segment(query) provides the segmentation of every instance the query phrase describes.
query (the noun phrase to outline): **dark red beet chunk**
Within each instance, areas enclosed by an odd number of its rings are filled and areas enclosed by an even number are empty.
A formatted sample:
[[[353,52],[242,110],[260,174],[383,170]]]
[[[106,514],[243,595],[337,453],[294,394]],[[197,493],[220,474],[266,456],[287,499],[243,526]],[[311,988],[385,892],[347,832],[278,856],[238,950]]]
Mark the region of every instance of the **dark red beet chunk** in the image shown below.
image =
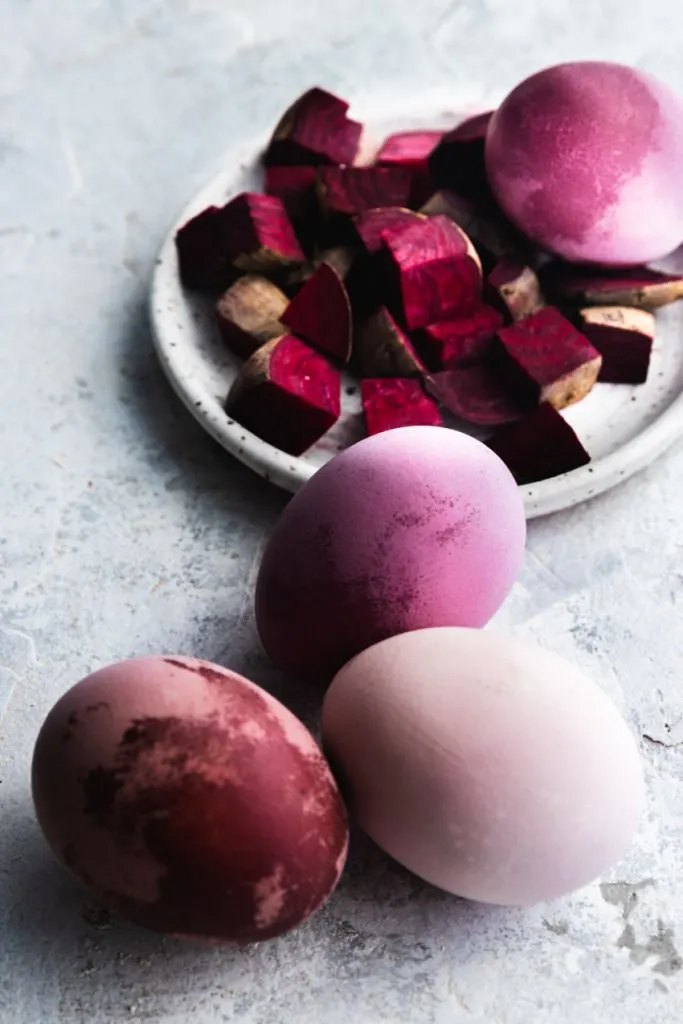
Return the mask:
[[[522,400],[510,392],[492,367],[483,363],[444,371],[426,378],[425,386],[429,394],[455,416],[470,423],[482,426],[495,426],[513,421],[523,415],[532,405],[530,400]]]
[[[304,262],[305,258],[280,198],[253,193],[241,193],[224,207],[224,227],[231,263],[237,269],[246,272],[270,272],[290,268]]]
[[[319,88],[313,88],[302,95],[285,113],[276,128],[263,160],[267,166],[280,165],[305,165],[316,166],[322,164],[349,165],[354,163],[360,146],[363,125],[347,118],[349,103]]]
[[[491,270],[497,261],[507,257],[518,259],[524,259],[529,250],[529,244],[513,227],[493,200],[475,200],[467,199],[448,189],[443,189],[433,194],[429,200],[421,207],[421,212],[429,216],[442,215],[449,217],[465,231],[474,243],[486,269]]]
[[[341,277],[329,263],[323,261],[290,303],[280,318],[288,329],[325,353],[347,363],[351,353],[352,331],[351,306],[347,292]]]
[[[605,383],[626,384],[643,384],[647,379],[655,330],[655,320],[653,314],[639,309],[624,307],[591,307],[579,312],[579,325],[582,332],[602,355],[602,365],[598,380]]]
[[[273,283],[258,275],[243,275],[219,299],[216,308],[218,326],[227,345],[239,357],[247,359],[262,345],[285,332],[280,318],[288,306],[287,296]]]
[[[628,270],[590,271],[559,262],[550,262],[541,271],[541,283],[548,294],[564,299],[573,300],[583,305],[624,306],[654,309],[683,298],[683,276],[665,274],[643,267]]]
[[[408,169],[395,167],[321,167],[318,172],[318,194],[322,208],[329,213],[353,216],[378,207],[404,207],[409,203],[414,174]]]
[[[443,420],[435,401],[425,394],[420,381],[408,378],[384,379],[366,379],[361,382],[361,390],[367,433],[371,435],[399,427],[420,425],[443,426]]]
[[[471,314],[480,303],[481,289],[481,268],[475,251],[466,235],[449,218],[436,216],[407,229],[384,232],[383,237],[388,256],[385,274],[387,305],[410,332],[439,321]]]
[[[371,255],[379,252],[383,245],[383,233],[389,231],[393,233],[420,223],[425,219],[421,215],[404,207],[381,207],[368,210],[354,218],[354,224],[359,237],[367,253]]]
[[[431,180],[428,164],[428,158],[443,136],[443,131],[410,131],[389,136],[383,144],[376,157],[376,163],[381,166],[398,166],[411,169],[413,176],[413,182],[409,206],[419,207],[429,196],[432,189]]]
[[[484,154],[486,133],[493,111],[491,111],[468,119],[444,136],[429,158],[428,165],[434,187],[453,189],[468,198],[488,197],[490,193],[485,168]]]
[[[497,331],[503,326],[503,317],[498,311],[482,303],[470,316],[455,320],[444,321],[429,325],[416,333],[415,338],[416,347],[429,370],[436,371],[443,369],[470,365],[482,361],[491,351]]]
[[[497,363],[510,389],[523,398],[532,394],[538,402],[548,402],[559,410],[580,400],[591,390],[597,379],[601,364],[600,354],[587,339],[554,307],[547,307],[516,324],[498,330],[500,347],[496,346]]]
[[[300,455],[318,440],[339,419],[341,399],[341,379],[339,371],[324,357],[293,336],[284,335],[265,344],[248,360],[232,387],[226,401],[226,411],[248,430],[274,446],[293,455]]]
[[[425,367],[419,358],[410,340],[397,324],[386,307],[382,307],[356,331],[355,346],[360,375],[365,378],[389,378],[421,376],[425,371]]]
[[[227,286],[232,274],[228,258],[224,209],[213,206],[206,209],[189,221],[178,230],[175,237],[180,277],[186,288],[208,291],[218,291]]]
[[[494,304],[505,311],[513,321],[519,321],[540,310],[544,304],[538,277],[531,267],[517,260],[506,258],[496,264],[487,279],[487,291]]]
[[[500,428],[487,442],[489,446],[506,464],[519,484],[528,484],[553,477],[576,469],[589,463],[590,457],[571,427],[550,404],[544,403],[517,421]]]
[[[317,173],[316,168],[308,166],[274,166],[265,168],[265,194],[276,196],[282,200],[286,212],[299,236],[306,238],[314,233],[318,215],[318,204],[316,190]]]

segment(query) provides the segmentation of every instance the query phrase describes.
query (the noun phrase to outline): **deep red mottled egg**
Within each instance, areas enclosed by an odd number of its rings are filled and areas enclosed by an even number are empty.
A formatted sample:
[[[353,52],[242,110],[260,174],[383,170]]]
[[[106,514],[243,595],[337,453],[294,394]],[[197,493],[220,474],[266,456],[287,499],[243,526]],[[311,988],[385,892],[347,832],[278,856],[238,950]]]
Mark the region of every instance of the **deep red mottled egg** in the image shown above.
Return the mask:
[[[251,942],[278,936],[299,924],[322,905],[337,884],[345,861],[348,839],[346,813],[331,772],[313,737],[298,719],[269,694],[236,673],[209,663],[182,657],[149,657],[119,663],[95,672],[68,691],[51,710],[38,736],[33,759],[33,793],[38,819],[47,840],[61,861],[119,912],[139,924],[161,932],[222,942]]]

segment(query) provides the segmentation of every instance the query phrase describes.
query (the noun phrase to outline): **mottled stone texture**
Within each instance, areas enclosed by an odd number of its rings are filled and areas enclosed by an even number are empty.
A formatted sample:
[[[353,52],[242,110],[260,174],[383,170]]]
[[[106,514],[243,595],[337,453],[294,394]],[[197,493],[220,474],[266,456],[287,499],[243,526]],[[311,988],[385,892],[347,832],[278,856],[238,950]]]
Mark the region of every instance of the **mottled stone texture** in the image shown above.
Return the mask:
[[[316,82],[378,110],[431,93],[437,105],[480,106],[544,64],[581,57],[630,61],[683,89],[680,43],[683,15],[674,0],[649,0],[646,17],[634,0],[519,0],[422,0],[329,0],[94,0],[90,3],[4,0],[0,36],[0,340],[0,1022],[10,1024],[119,1024],[126,1021],[270,1024],[675,1024],[683,1011],[683,699],[683,525],[682,446],[627,485],[590,505],[532,524],[525,573],[495,624],[560,651],[595,677],[615,699],[642,742],[651,800],[635,846],[610,877],[569,899],[523,912],[469,906],[422,885],[356,836],[346,877],[330,905],[300,931],[262,947],[230,952],[183,946],[110,919],[54,862],[33,821],[28,774],[33,739],[48,708],[67,687],[96,666],[123,656],[173,650],[221,661],[261,682],[313,725],[318,717],[314,693],[286,682],[269,667],[255,644],[249,594],[264,536],[286,499],[221,452],[173,399],[152,357],[143,304],[155,251],[172,216],[237,141],[266,132],[296,94]]]

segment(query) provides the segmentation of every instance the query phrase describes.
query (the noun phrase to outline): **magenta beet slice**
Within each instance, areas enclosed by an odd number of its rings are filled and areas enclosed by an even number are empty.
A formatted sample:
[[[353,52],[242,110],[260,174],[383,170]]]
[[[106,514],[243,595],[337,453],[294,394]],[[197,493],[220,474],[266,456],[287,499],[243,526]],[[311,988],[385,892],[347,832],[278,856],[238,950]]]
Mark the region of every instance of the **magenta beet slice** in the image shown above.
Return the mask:
[[[314,229],[318,213],[318,206],[316,190],[317,173],[316,168],[309,166],[271,166],[266,168],[264,185],[266,194],[278,197],[282,202],[288,216],[298,232],[311,233]]]
[[[498,311],[482,303],[470,316],[455,320],[443,321],[430,325],[415,333],[415,344],[428,369],[433,371],[470,365],[482,361],[491,351],[497,332],[503,325],[503,317]]]
[[[256,351],[244,365],[229,393],[226,402],[226,412],[248,430],[274,446],[293,455],[300,455],[328,431],[340,417],[341,379],[339,371],[323,356],[292,335],[284,335],[270,341]]]
[[[285,333],[280,317],[288,307],[289,301],[286,295],[274,284],[265,278],[257,275],[245,275],[237,280],[218,300],[216,310],[218,326],[227,345],[239,357],[247,359],[266,342]]]
[[[285,113],[276,127],[264,157],[264,162],[267,166],[278,165],[315,165],[325,164],[340,165],[353,164],[358,154],[363,126],[347,117],[349,104],[335,95],[316,87],[303,94]]]
[[[494,426],[513,421],[523,415],[533,405],[529,399],[524,400],[508,390],[494,368],[484,363],[456,368],[433,374],[425,379],[425,386],[429,394],[455,416],[470,423],[482,426]]]
[[[412,227],[396,231],[384,231],[383,238],[388,257],[384,274],[387,306],[410,332],[439,321],[471,314],[481,302],[481,266],[469,238],[447,217],[436,216],[427,219]]]
[[[348,295],[341,276],[328,262],[322,262],[317,269],[291,301],[280,318],[288,329],[325,353],[346,363],[351,353],[352,330],[351,307]]]
[[[412,170],[398,167],[321,167],[318,171],[318,196],[322,207],[327,213],[353,216],[375,208],[385,206],[406,206],[410,199],[413,177]]]
[[[520,261],[509,258],[501,259],[494,267],[487,278],[488,293],[493,303],[506,312],[513,321],[520,321],[543,308],[544,302],[538,277],[532,268]]]
[[[485,168],[484,154],[486,133],[493,110],[468,119],[451,131],[445,134],[428,159],[429,170],[434,187],[453,189],[468,198],[487,197],[490,193]]]
[[[551,404],[543,403],[517,421],[500,428],[487,442],[490,448],[504,461],[519,484],[527,484],[546,479],[571,471],[589,463],[590,458],[574,431]]]
[[[523,397],[533,395],[539,403],[548,402],[556,408],[561,409],[582,399],[596,383],[602,360],[599,353],[584,335],[580,332],[554,307],[546,307],[516,324],[498,330],[497,363],[511,390]]]
[[[383,378],[423,376],[425,368],[408,337],[402,330],[385,307],[380,307],[356,332],[354,346],[360,375],[365,378]]]
[[[244,272],[259,272],[266,273],[290,268],[303,263],[305,258],[280,198],[253,193],[241,193],[224,207],[223,214],[229,257],[233,266]]]
[[[226,286],[232,274],[228,258],[228,248],[226,240],[224,209],[213,206],[206,209],[182,226],[178,231],[175,238],[180,278],[186,288],[208,291],[216,291]]]
[[[383,245],[383,233],[388,231],[393,233],[420,223],[425,219],[422,215],[406,208],[390,206],[370,209],[354,217],[354,225],[364,247],[368,254],[372,255],[379,252]]]
[[[435,401],[425,393],[419,380],[407,378],[383,379],[364,379],[361,383],[361,393],[367,433],[371,435],[399,427],[420,425],[435,426],[443,426],[443,420]]]
[[[579,311],[579,325],[582,332],[602,356],[602,366],[598,378],[599,382],[621,384],[643,384],[647,379],[655,331],[655,318],[651,313],[638,309],[626,307],[591,307]]]
[[[443,132],[424,130],[420,131],[409,131],[392,135],[385,140],[376,157],[376,163],[381,166],[398,166],[412,169],[413,181],[410,200],[410,205],[414,207],[420,206],[429,196],[432,190],[431,177],[428,165],[428,158],[443,136]]]
[[[589,271],[556,261],[547,264],[541,271],[542,285],[548,293],[559,298],[573,300],[583,305],[624,306],[654,309],[683,298],[683,276],[666,274],[643,267],[627,270]]]

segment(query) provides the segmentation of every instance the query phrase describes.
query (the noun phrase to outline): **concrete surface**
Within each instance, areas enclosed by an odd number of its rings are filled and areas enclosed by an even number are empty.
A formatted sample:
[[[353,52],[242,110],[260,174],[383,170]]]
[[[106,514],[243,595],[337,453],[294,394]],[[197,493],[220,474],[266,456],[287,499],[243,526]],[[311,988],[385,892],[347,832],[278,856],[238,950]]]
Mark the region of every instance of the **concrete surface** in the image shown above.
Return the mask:
[[[310,925],[275,943],[242,951],[200,950],[160,939],[111,919],[55,865],[33,822],[28,775],[32,744],[43,715],[66,687],[97,665],[137,653],[174,650],[214,659],[246,671],[314,722],[315,695],[286,689],[258,651],[251,624],[249,588],[260,546],[284,499],[220,452],[173,400],[151,354],[143,302],[156,246],[176,209],[218,165],[222,149],[236,134],[264,129],[300,89],[319,82],[352,97],[452,85],[453,97],[502,92],[537,66],[565,58],[606,56],[637,63],[683,89],[680,43],[683,14],[674,0],[650,0],[643,15],[634,0],[519,0],[420,0],[298,0],[61,0],[0,0],[0,524],[0,1021],[27,1024],[106,1024],[123,1021],[271,1024],[623,1024],[673,1024],[683,1013],[683,655],[683,445],[611,496],[532,525],[525,573],[498,623],[568,655],[603,683],[640,737],[651,797],[635,847],[610,877],[571,898],[524,912],[471,907],[418,883],[357,836],[348,873],[336,897]]]

